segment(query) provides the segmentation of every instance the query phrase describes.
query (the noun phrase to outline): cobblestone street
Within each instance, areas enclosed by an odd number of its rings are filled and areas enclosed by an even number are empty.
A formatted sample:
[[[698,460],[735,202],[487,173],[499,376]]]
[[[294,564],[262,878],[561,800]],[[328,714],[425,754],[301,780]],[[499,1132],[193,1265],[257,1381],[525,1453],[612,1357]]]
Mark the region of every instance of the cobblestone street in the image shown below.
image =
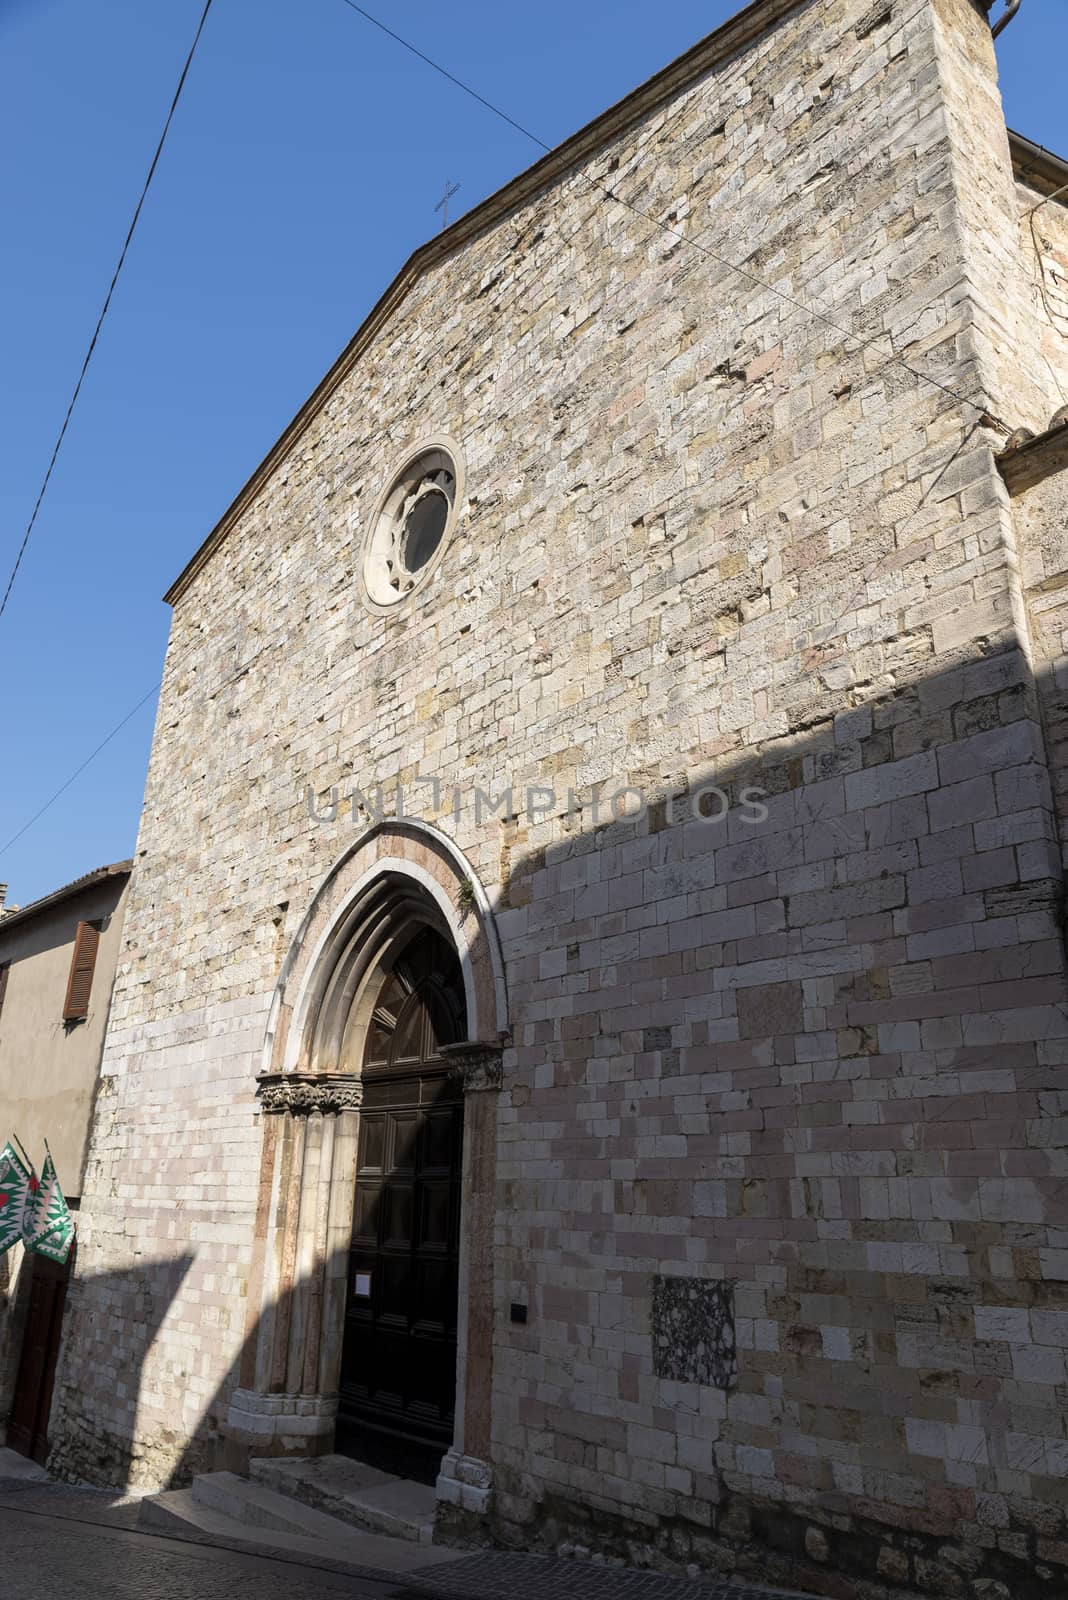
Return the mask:
[[[176,1538],[138,1531],[136,1502],[117,1502],[99,1491],[0,1479],[0,1535],[6,1558],[2,1600],[154,1600],[218,1600],[219,1596],[265,1600],[323,1600],[341,1594],[372,1600],[590,1600],[811,1600],[803,1595],[602,1567],[586,1562],[504,1553],[479,1553],[425,1576],[399,1576],[369,1570],[364,1574],[335,1570],[329,1561],[313,1565],[283,1557],[258,1553],[254,1542],[226,1545],[208,1538]]]
[[[65,1523],[43,1514],[14,1511],[0,1510],[8,1569],[4,1584],[5,1600],[29,1600],[45,1592],[55,1600],[201,1600],[220,1595],[237,1597],[257,1595],[262,1600],[313,1600],[336,1593],[384,1597],[396,1592],[396,1580],[363,1582],[357,1578],[296,1569],[289,1565],[205,1547],[182,1548],[174,1540],[112,1528]]]

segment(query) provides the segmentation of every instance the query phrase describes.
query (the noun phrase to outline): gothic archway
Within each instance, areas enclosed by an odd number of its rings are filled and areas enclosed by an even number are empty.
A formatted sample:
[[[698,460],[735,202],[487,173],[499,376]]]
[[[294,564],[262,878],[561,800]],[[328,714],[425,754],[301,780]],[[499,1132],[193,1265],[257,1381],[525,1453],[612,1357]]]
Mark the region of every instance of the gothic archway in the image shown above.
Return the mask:
[[[446,1451],[438,1480],[438,1497],[476,1511],[488,1505],[493,1312],[491,1295],[497,1100],[507,1023],[503,968],[487,898],[454,843],[427,825],[404,821],[379,826],[366,834],[336,862],[315,896],[285,960],[272,1007],[257,1090],[264,1126],[258,1211],[249,1289],[248,1329],[239,1381],[227,1416],[225,1460],[238,1467],[252,1454],[314,1455],[336,1447],[339,1415],[349,1424],[355,1389],[350,1365],[342,1377],[356,1272],[353,1231],[363,1109],[371,1119],[387,1107],[371,1105],[396,1064],[384,1056],[382,1002],[408,951],[434,948],[436,965],[418,1022],[428,1084],[451,1084],[464,1124],[454,1239],[457,1247],[454,1344],[455,1408],[450,1432],[446,1408],[438,1404],[435,1443]],[[431,1042],[435,1010],[441,1037]],[[386,1006],[395,1027],[405,1019]],[[349,1400],[338,1408],[343,1386]]]

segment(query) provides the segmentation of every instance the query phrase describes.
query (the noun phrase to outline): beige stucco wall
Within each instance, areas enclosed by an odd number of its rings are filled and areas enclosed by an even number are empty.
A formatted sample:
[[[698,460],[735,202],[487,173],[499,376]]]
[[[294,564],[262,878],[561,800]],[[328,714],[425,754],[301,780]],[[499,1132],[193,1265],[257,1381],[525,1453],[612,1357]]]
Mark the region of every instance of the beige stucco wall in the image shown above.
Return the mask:
[[[116,876],[90,886],[25,921],[0,922],[0,963],[10,963],[5,999],[0,1014],[0,1142],[15,1133],[39,1168],[47,1137],[65,1193],[78,1197],[114,978],[119,957],[129,878]],[[103,921],[86,1020],[65,1024],[62,1014],[78,921]]]
[[[123,874],[108,877],[28,916],[0,920],[0,964],[9,963],[7,987],[0,1015],[0,1144],[17,1134],[39,1171],[47,1138],[65,1194],[73,1201],[79,1197],[108,1014],[120,950],[129,879]],[[14,1394],[29,1298],[33,1259],[17,1244],[0,1259],[0,1439]],[[86,1020],[65,1025],[62,1015],[77,925],[80,920],[103,923]]]

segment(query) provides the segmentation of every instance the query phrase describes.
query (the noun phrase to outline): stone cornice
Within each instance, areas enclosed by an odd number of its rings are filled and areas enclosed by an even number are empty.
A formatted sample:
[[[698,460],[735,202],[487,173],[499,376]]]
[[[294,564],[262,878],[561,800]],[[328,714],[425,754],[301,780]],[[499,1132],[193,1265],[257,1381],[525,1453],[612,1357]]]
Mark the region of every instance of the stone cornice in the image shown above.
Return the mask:
[[[163,598],[174,606],[283,460],[423,274],[438,265],[583,163],[597,156],[604,146],[805,4],[807,0],[755,0],[713,32],[439,234],[416,249],[358,329],[352,340],[269,452]]]
[[[263,1075],[257,1083],[257,1096],[263,1111],[268,1114],[288,1112],[304,1116],[315,1111],[330,1113],[360,1109],[363,1093],[362,1080],[354,1077],[316,1077],[300,1074]]]

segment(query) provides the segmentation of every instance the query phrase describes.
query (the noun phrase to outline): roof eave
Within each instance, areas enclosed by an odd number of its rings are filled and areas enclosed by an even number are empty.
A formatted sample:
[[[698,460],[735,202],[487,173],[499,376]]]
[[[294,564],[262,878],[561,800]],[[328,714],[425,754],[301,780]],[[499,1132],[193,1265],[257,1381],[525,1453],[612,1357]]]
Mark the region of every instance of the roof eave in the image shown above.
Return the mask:
[[[134,862],[130,859],[100,867],[25,906],[7,913],[0,917],[0,939],[13,926],[32,920],[36,916],[111,878],[130,875]]]
[[[1015,178],[1048,195],[1068,188],[1068,161],[1049,150],[1010,129],[1008,135]],[[1068,205],[1068,194],[1064,194],[1064,202]]]

